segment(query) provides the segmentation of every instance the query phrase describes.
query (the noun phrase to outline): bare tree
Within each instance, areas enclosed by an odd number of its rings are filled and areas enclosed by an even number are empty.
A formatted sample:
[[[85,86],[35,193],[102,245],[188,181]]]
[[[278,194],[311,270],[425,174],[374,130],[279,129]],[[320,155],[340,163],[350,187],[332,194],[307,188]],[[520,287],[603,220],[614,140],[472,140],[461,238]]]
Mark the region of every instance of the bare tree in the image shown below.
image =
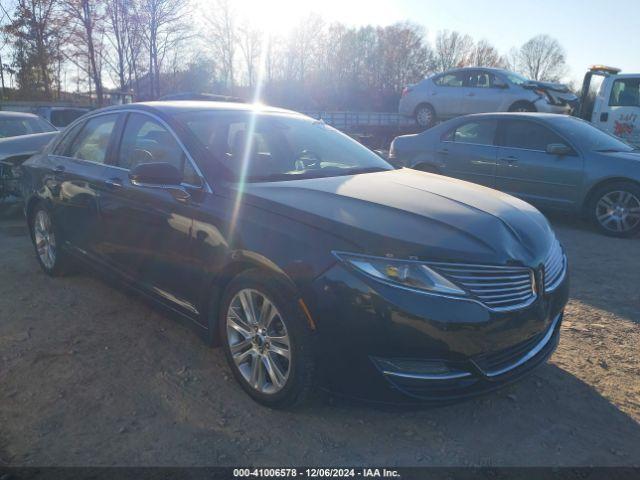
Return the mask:
[[[564,74],[566,67],[565,52],[563,48],[557,40],[547,35],[539,35],[532,38],[521,47],[519,53],[519,60],[520,68],[525,75],[534,80],[556,81]]]
[[[238,38],[237,15],[231,6],[229,0],[214,0],[205,11],[206,31],[204,36],[211,39],[210,41],[215,58],[221,67],[226,84],[227,92],[233,94],[235,79],[236,48],[238,43]]]
[[[437,71],[445,71],[453,68],[467,66],[472,62],[474,43],[471,36],[454,31],[443,30],[438,33],[435,43],[434,66]]]
[[[245,66],[245,73],[248,87],[253,90],[259,73],[264,75],[264,72],[258,72],[257,69],[262,67],[259,63],[263,47],[262,43],[264,36],[260,31],[248,24],[243,24],[238,30],[237,39],[243,58]]]
[[[69,18],[69,24],[72,30],[72,34],[76,39],[72,47],[74,51],[82,51],[86,56],[89,75],[95,88],[98,107],[104,104],[104,92],[102,80],[102,51],[103,29],[102,22],[104,18],[103,6],[99,0],[64,0],[62,7]]]
[[[160,78],[162,64],[167,54],[176,47],[190,36],[189,27],[186,22],[189,12],[186,7],[184,0],[141,0],[139,7],[139,18],[141,25],[141,32],[144,38],[149,62],[148,68],[149,86],[149,94],[151,98],[156,98],[161,95]]]
[[[495,47],[485,40],[480,40],[475,46],[472,53],[471,61],[471,65],[475,66],[490,67],[499,67],[504,65],[504,61]]]

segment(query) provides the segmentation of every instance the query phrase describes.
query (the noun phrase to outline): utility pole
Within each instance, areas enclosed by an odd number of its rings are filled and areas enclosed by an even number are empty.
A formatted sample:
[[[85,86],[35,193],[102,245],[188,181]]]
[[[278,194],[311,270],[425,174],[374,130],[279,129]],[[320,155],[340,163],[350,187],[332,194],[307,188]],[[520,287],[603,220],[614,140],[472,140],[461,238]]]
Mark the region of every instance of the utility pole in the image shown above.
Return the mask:
[[[0,100],[4,100],[5,96],[5,92],[4,71],[4,66],[3,66],[1,54],[0,55],[0,78],[1,84],[0,82],[1,89],[0,96]]]

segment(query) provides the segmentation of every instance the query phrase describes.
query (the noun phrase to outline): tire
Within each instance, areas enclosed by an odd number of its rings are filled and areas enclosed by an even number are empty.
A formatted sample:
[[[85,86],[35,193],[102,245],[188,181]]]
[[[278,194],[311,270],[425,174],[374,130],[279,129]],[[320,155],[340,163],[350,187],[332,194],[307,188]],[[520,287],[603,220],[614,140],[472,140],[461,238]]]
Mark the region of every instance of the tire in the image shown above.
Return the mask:
[[[42,270],[47,274],[53,277],[62,276],[72,271],[74,266],[72,259],[65,250],[59,247],[63,244],[62,236],[54,223],[50,211],[44,204],[40,203],[35,208],[29,217],[29,225],[32,241],[35,251],[37,260]]]
[[[537,112],[537,110],[535,106],[529,102],[523,101],[518,101],[520,102],[516,102],[509,108],[509,112]]]
[[[436,118],[435,110],[430,105],[426,104],[422,104],[415,108],[414,114],[417,125],[423,128],[427,129],[431,127],[435,124]]]
[[[259,403],[271,408],[291,408],[305,403],[313,389],[316,369],[313,351],[312,331],[295,295],[287,284],[271,274],[260,270],[250,270],[240,274],[231,281],[224,293],[219,315],[220,336],[227,360],[234,376],[246,393]],[[246,313],[251,302],[256,317],[270,317],[271,321],[262,321],[259,328]],[[265,300],[270,303],[269,310],[263,310]],[[262,315],[267,311],[274,314]]]
[[[591,196],[591,200],[588,205],[588,213],[591,220],[599,231],[609,236],[624,238],[632,237],[640,233],[640,186],[630,182],[621,181],[608,184],[600,188]]]

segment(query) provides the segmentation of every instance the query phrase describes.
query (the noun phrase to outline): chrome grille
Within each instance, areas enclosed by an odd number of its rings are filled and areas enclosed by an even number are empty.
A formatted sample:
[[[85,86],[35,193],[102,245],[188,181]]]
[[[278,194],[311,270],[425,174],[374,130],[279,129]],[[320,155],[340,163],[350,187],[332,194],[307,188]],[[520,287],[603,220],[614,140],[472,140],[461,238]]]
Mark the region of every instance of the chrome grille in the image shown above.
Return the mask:
[[[552,291],[558,286],[564,276],[566,269],[566,258],[558,241],[556,239],[551,249],[544,262],[545,272],[544,282],[545,286],[545,291]]]
[[[466,290],[487,306],[495,310],[511,310],[531,303],[536,297],[532,270],[521,267],[505,267],[474,265],[440,264],[430,264],[429,266]]]

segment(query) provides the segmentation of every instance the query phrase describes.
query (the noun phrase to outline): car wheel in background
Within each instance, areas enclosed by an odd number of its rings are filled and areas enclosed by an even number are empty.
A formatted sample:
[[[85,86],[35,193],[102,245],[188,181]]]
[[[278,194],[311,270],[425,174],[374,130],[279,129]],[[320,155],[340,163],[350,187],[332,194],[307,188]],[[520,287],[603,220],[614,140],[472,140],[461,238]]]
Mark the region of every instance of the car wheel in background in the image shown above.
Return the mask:
[[[30,216],[30,228],[31,236],[36,252],[36,257],[43,271],[51,276],[60,276],[66,274],[72,269],[73,261],[64,250],[60,248],[62,244],[62,240],[59,231],[54,224],[52,217],[48,209],[43,204],[39,204],[35,209]]]
[[[593,196],[589,206],[590,215],[592,220],[602,233],[612,236],[621,237],[632,237],[640,232],[640,186],[629,182],[615,182],[600,188]]]
[[[312,389],[315,370],[312,348],[311,330],[306,317],[290,288],[283,282],[266,272],[258,270],[250,270],[239,275],[231,281],[225,292],[220,315],[220,333],[227,360],[235,378],[252,398],[263,405],[274,408],[292,407],[303,403]]]
[[[428,128],[432,127],[435,123],[436,118],[434,108],[427,104],[421,104],[416,108],[415,112],[415,116],[416,122],[419,126],[424,128]]]
[[[509,112],[536,112],[537,110],[534,105],[529,102],[524,101],[520,101],[515,103],[509,108]]]

